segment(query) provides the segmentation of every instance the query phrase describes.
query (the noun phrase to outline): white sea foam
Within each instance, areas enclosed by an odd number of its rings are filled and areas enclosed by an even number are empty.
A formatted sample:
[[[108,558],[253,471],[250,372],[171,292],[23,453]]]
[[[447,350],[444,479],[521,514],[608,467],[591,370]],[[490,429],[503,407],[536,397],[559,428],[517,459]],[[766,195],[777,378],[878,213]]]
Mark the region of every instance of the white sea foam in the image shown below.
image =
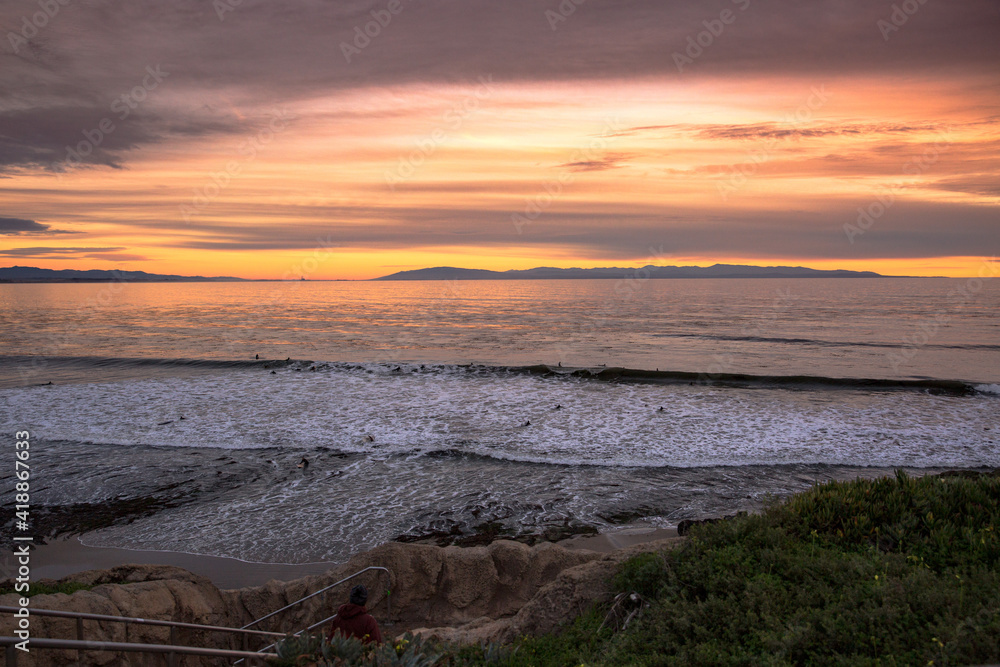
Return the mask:
[[[373,366],[330,367],[319,371],[242,371],[192,377],[14,389],[0,393],[0,402],[8,430],[28,425],[46,439],[112,444],[199,447],[233,449],[281,447],[307,450],[322,447],[380,457],[447,450],[504,460],[555,464],[645,467],[814,463],[849,465],[971,466],[1000,464],[997,448],[981,434],[997,420],[995,402],[909,392],[742,389],[679,385],[614,384],[570,378],[549,378],[444,367],[427,370]]]
[[[86,536],[91,545],[193,552],[275,563],[338,560],[402,534],[471,527],[495,519],[516,529],[542,528],[577,521],[595,525],[616,525],[616,516],[643,516],[656,525],[760,506],[767,494],[782,495],[806,488],[816,479],[878,474],[894,467],[934,468],[1000,466],[1000,447],[994,439],[999,406],[992,397],[935,396],[923,392],[744,388],[611,383],[451,367],[353,366],[297,371],[293,369],[230,371],[220,374],[1,390],[0,429],[32,431],[33,465],[47,472],[36,502],[51,505],[148,496],[180,499],[180,505]],[[305,471],[295,466],[304,455],[312,463]]]

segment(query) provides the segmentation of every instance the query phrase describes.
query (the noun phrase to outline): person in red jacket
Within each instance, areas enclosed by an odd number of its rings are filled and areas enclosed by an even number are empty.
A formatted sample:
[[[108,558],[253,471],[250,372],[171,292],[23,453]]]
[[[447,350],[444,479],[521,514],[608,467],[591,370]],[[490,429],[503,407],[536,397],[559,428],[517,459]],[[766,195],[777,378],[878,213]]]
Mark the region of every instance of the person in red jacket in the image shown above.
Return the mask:
[[[368,598],[368,589],[363,585],[356,585],[351,590],[348,604],[340,605],[336,616],[333,620],[327,636],[328,640],[339,630],[344,637],[354,636],[362,640],[365,644],[382,642],[380,630],[376,621],[367,611],[365,605]]]

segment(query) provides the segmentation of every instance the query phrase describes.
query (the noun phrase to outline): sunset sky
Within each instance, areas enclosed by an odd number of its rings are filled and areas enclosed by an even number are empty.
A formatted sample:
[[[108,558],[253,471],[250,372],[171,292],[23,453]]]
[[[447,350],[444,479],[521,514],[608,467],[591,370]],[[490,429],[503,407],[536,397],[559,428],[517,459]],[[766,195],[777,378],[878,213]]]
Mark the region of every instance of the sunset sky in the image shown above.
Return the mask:
[[[997,0],[868,0],[664,2],[660,0],[329,0],[102,1],[88,0],[12,0],[0,9],[0,264],[53,268],[124,268],[148,272],[274,278],[371,278],[405,269],[442,265],[494,269],[734,263],[870,270],[899,275],[972,275],[1000,249],[1000,9]]]

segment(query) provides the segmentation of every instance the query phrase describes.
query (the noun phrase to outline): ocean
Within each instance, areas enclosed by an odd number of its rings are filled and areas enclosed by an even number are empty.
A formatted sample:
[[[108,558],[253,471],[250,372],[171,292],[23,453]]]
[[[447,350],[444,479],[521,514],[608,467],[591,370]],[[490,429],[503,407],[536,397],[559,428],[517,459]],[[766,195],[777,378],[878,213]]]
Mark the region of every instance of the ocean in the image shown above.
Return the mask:
[[[120,513],[119,520],[85,533],[87,545],[216,555],[269,563],[338,562],[387,540],[497,532],[515,535],[674,526],[680,521],[751,511],[824,480],[880,476],[902,467],[914,474],[1000,466],[1000,286],[991,279],[644,280],[637,274],[618,280],[415,282],[0,284],[0,430],[13,445],[15,431],[31,432],[32,507],[47,521],[77,521],[94,507]],[[0,488],[13,497],[13,463],[0,470]]]

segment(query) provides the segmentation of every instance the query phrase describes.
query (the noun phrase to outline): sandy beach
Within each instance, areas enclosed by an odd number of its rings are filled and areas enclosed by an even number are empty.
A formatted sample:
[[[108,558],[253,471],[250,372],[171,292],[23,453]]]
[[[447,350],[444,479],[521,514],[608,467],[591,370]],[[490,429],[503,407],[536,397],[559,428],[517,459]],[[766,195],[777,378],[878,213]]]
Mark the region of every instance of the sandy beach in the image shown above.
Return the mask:
[[[79,536],[51,540],[45,545],[37,546],[33,556],[33,574],[36,579],[58,579],[77,572],[95,569],[107,569],[127,563],[142,564],[173,565],[205,577],[222,589],[231,589],[262,585],[270,580],[289,581],[311,575],[322,574],[341,565],[333,562],[320,562],[293,564],[247,562],[238,559],[165,551],[135,550],[86,546]],[[676,528],[625,527],[597,535],[576,537],[558,543],[565,548],[595,551],[605,553],[638,544],[677,536]]]
[[[287,581],[311,575],[321,574],[337,566],[337,563],[310,563],[294,564],[254,563],[231,558],[163,551],[135,550],[87,546],[81,542],[79,536],[48,541],[46,545],[37,546],[32,559],[33,564],[32,573],[36,579],[46,578],[57,579],[78,572],[95,569],[107,569],[124,564],[144,564],[173,565],[210,579],[219,589],[230,589],[261,585],[272,579]]]

